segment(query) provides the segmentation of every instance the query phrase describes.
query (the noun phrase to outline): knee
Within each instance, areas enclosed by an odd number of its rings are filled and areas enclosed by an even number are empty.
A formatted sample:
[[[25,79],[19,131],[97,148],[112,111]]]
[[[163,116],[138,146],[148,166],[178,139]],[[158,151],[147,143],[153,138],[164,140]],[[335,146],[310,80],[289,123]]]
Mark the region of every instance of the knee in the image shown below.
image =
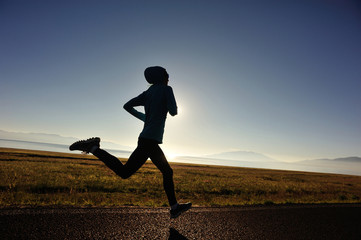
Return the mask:
[[[120,173],[116,175],[120,176],[122,179],[127,179],[132,175],[125,173]]]
[[[115,171],[116,174],[123,179],[127,179],[132,175],[128,173],[123,171]]]

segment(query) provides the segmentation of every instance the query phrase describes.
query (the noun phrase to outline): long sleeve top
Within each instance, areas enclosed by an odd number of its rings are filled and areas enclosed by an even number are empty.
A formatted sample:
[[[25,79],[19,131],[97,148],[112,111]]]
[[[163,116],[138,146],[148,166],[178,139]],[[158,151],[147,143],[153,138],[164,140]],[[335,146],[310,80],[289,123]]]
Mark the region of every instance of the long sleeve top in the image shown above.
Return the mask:
[[[144,122],[144,126],[142,131],[139,137],[155,140],[159,143],[162,143],[165,125],[166,118],[168,112],[173,116],[177,115],[177,106],[173,91],[171,87],[166,85],[160,84],[153,84],[149,89],[138,96],[134,98],[129,101],[124,105],[124,109],[137,118]],[[145,113],[140,112],[135,109],[136,106],[144,106]]]

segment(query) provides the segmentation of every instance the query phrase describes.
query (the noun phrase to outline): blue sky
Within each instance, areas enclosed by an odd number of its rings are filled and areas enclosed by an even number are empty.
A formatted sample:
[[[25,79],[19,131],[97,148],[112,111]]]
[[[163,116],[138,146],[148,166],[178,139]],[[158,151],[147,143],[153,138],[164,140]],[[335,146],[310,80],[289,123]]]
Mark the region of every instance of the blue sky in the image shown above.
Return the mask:
[[[168,116],[163,148],[167,154],[198,155],[237,150],[258,152],[282,161],[353,156],[361,156],[361,6],[358,1],[340,0],[286,1],[76,1],[7,1],[1,0],[0,5],[0,129],[9,131],[50,133],[81,138],[99,136],[105,140],[134,147],[143,124],[123,110],[123,104],[149,87],[143,76],[144,69],[149,66],[160,65],[168,70],[180,113],[175,118]]]

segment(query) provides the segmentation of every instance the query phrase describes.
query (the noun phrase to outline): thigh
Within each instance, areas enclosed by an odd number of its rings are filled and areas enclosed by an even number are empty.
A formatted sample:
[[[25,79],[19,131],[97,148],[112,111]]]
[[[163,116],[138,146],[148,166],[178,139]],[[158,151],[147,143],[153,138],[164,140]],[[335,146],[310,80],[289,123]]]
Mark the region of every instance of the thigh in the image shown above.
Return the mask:
[[[128,160],[124,165],[124,168],[126,172],[130,175],[134,174],[147,160],[149,156],[149,152],[147,148],[143,145],[138,142],[138,146],[137,147],[131,155]]]
[[[172,170],[162,150],[157,143],[152,146],[152,150],[150,152],[150,157],[155,166],[164,174],[168,173],[172,173]]]

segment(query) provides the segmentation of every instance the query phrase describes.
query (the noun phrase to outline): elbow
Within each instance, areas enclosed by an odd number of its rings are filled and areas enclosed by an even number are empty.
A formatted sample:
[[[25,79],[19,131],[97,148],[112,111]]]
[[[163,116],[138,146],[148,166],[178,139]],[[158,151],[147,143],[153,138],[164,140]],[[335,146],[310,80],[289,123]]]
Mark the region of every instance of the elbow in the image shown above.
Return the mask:
[[[129,105],[125,104],[123,107],[127,112],[131,113],[132,109],[133,108]]]
[[[123,108],[127,111],[131,110],[130,109],[130,108],[129,104],[125,103],[127,104],[124,104]]]
[[[178,114],[177,111],[172,111],[174,112],[169,112],[171,116],[176,116]]]

